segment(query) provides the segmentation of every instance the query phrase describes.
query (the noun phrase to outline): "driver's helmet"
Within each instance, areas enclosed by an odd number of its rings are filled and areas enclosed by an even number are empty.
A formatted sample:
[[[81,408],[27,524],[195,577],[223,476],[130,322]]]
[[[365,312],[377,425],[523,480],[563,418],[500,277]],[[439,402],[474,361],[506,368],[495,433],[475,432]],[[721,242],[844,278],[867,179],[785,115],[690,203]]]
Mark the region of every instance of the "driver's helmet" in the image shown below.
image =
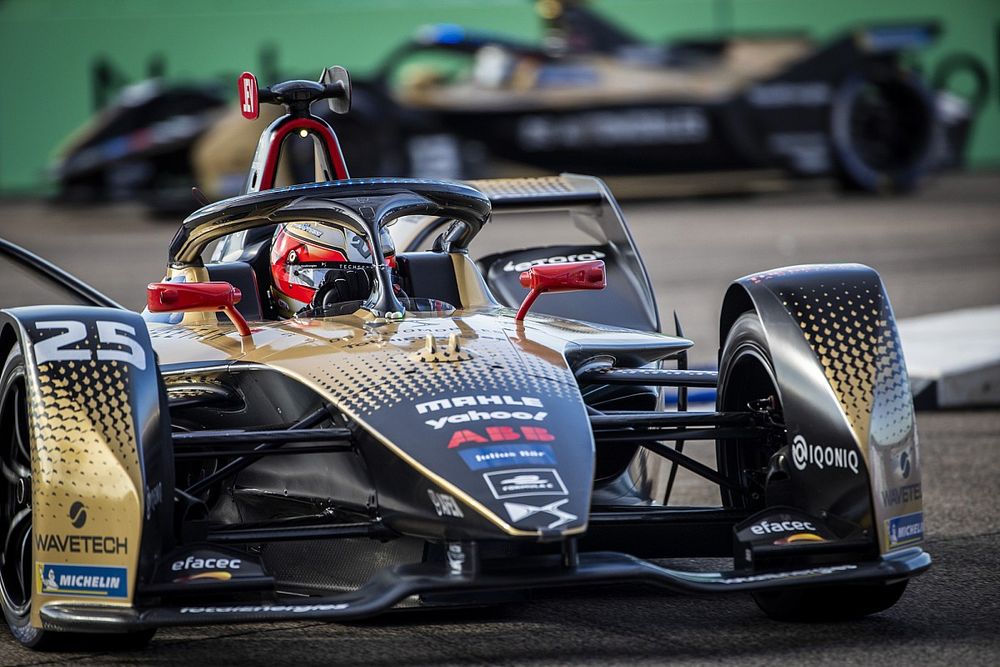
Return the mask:
[[[271,292],[277,313],[282,317],[291,317],[304,312],[317,312],[334,304],[366,300],[371,293],[376,278],[371,248],[366,238],[348,229],[329,222],[297,222],[278,225],[272,241],[270,259],[273,286]],[[387,228],[381,228],[380,245],[389,266],[395,268],[395,249]]]

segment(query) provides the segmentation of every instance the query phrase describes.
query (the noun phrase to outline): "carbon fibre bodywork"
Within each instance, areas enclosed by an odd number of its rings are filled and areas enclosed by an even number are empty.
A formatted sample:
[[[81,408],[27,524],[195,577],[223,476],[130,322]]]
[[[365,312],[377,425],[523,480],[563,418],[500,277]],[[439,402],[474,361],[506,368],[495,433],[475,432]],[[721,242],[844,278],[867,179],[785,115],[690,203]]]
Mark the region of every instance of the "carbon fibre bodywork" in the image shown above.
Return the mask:
[[[638,581],[687,592],[779,591],[807,586],[890,586],[926,570],[931,560],[918,546],[922,533],[919,459],[905,372],[888,300],[875,271],[857,265],[796,267],[743,277],[729,289],[722,313],[723,334],[747,310],[760,316],[775,371],[782,415],[756,405],[712,412],[664,411],[660,388],[702,386],[716,378],[683,368],[689,339],[538,312],[521,320],[497,301],[467,249],[494,209],[567,209],[584,229],[601,230],[634,298],[659,325],[644,266],[609,191],[591,178],[568,177],[558,185],[527,181],[483,183],[484,192],[463,184],[400,179],[344,180],[255,193],[207,207],[189,217],[171,245],[168,281],[208,281],[218,265],[200,259],[210,242],[236,236],[225,260],[253,272],[253,233],[293,219],[341,224],[373,239],[396,218],[412,216],[438,234],[431,251],[399,253],[400,281],[413,290],[405,300],[392,294],[382,250],[372,248],[380,282],[368,300],[343,313],[251,322],[248,336],[212,312],[140,316],[120,310],[50,306],[4,311],[0,341],[23,350],[31,402],[36,540],[31,562],[56,565],[33,580],[31,625],[51,630],[124,631],[167,625],[303,618],[356,619],[400,606],[482,603],[493,593],[578,584]],[[737,438],[775,449],[769,460],[784,467],[793,489],[781,505],[761,503],[741,477],[695,462],[664,442]],[[733,501],[710,507],[667,506],[651,479],[668,473],[650,463],[662,457],[720,485]],[[691,572],[659,567],[640,557],[735,556],[734,570]],[[75,502],[87,507],[86,527],[101,527],[115,541],[85,550],[64,546],[88,544]],[[457,303],[430,301],[444,284]],[[246,299],[266,300],[266,282],[245,295]],[[112,576],[127,576],[126,595],[120,596]]]

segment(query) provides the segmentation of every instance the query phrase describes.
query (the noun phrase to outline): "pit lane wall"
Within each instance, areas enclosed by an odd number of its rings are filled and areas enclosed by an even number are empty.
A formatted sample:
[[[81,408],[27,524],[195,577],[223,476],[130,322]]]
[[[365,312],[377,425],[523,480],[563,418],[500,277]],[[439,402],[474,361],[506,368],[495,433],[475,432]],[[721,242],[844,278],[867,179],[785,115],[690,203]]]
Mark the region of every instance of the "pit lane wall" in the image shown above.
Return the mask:
[[[47,188],[46,169],[60,143],[112,98],[121,87],[158,74],[171,81],[216,81],[228,92],[241,71],[253,68],[263,82],[303,76],[315,78],[323,66],[336,63],[348,67],[355,76],[364,76],[423,24],[449,23],[537,42],[543,28],[529,0],[457,0],[337,2],[317,0],[277,3],[272,0],[153,0],[125,3],[115,0],[68,2],[61,0],[6,0],[0,3],[0,61],[10,65],[0,69],[0,148],[0,194],[42,192]],[[599,13],[642,38],[656,43],[675,38],[717,36],[733,33],[796,31],[824,40],[858,24],[930,19],[940,21],[944,32],[935,45],[917,55],[927,74],[933,74],[948,58],[964,54],[982,65],[988,81],[985,105],[975,125],[968,158],[971,166],[1000,165],[1000,105],[997,94],[1000,58],[1000,4],[993,0],[965,0],[959,3],[942,3],[936,0],[844,0],[835,4],[794,0],[603,0],[591,3]],[[956,80],[958,90],[969,84]]]

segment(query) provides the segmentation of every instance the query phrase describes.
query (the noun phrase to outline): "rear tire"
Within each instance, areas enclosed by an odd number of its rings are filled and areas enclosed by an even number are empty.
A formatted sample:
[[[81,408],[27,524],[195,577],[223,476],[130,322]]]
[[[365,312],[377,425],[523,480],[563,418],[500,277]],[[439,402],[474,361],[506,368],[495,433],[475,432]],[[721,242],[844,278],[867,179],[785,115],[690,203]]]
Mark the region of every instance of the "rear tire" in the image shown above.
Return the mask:
[[[125,634],[89,635],[42,630],[31,625],[30,615],[34,584],[35,563],[31,546],[33,524],[31,510],[31,443],[28,422],[26,377],[24,361],[19,347],[15,346],[7,357],[0,374],[0,549],[0,607],[11,633],[22,646],[36,650],[71,650],[78,647],[87,650],[136,650],[148,645],[156,629],[144,630]]]
[[[899,194],[913,192],[931,168],[935,136],[937,131],[933,102],[929,93],[917,77],[896,72],[871,72],[865,75],[850,77],[844,81],[835,94],[831,112],[831,140],[835,162],[835,173],[842,189],[847,192],[889,192]]]
[[[721,411],[747,410],[749,403],[773,397],[775,411],[780,414],[781,406],[774,366],[762,323],[756,312],[748,311],[735,320],[724,342],[720,362],[717,408]],[[888,585],[849,586],[790,589],[752,593],[754,600],[763,612],[775,620],[807,622],[848,620],[859,618],[888,609],[900,599],[907,585],[906,580]],[[743,507],[757,512],[769,506],[789,504],[778,490],[782,486],[777,467],[771,466],[771,460],[783,443],[745,442],[737,440],[720,440],[717,444],[718,470],[728,478],[738,481],[745,494],[722,489],[723,506]]]

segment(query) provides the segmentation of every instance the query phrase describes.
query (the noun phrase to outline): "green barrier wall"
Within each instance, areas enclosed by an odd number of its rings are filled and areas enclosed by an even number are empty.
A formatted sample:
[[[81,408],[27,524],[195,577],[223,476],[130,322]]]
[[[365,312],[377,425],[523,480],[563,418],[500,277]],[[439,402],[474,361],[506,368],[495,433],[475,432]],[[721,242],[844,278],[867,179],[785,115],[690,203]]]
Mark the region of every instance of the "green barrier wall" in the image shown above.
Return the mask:
[[[170,80],[220,79],[231,83],[242,69],[293,75],[316,74],[327,64],[342,64],[361,76],[422,24],[444,22],[536,40],[542,31],[529,0],[283,0],[0,0],[0,193],[37,192],[45,188],[45,170],[59,144],[93,114],[96,102],[93,81],[95,64],[103,60],[121,82],[140,80],[157,68]],[[918,62],[930,72],[947,55],[961,51],[977,58],[989,71],[989,100],[977,122],[969,157],[971,166],[1000,166],[1000,95],[998,89],[1000,50],[1000,0],[836,0],[606,0],[593,5],[631,31],[651,40],[755,30],[802,30],[822,39],[859,23],[929,18],[940,22],[945,32],[936,46],[920,55]]]

